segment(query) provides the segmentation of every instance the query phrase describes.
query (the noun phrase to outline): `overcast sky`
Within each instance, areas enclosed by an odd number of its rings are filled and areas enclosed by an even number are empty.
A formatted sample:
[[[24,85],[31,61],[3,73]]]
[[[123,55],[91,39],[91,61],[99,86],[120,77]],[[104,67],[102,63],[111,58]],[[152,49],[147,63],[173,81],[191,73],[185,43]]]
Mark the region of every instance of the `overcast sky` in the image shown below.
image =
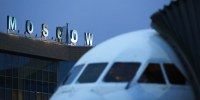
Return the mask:
[[[84,32],[88,31],[94,34],[94,46],[114,36],[128,32],[137,30],[142,29],[150,28],[150,22],[151,24],[150,16],[155,12],[163,8],[163,6],[169,4],[170,0],[0,0],[0,31],[6,32],[6,24],[7,26],[6,20],[8,15],[16,17],[17,23],[17,30],[18,28],[23,35],[25,28],[25,21],[28,20],[32,21],[34,25],[34,31],[33,35],[36,34],[41,35],[41,27],[42,23],[48,24],[49,36],[49,40],[53,36],[55,39],[56,27],[59,26],[65,26],[66,22],[70,23],[69,25],[69,29],[76,29],[79,35],[79,39],[77,44],[83,46],[84,44],[83,39],[84,41],[84,35],[83,37]]]

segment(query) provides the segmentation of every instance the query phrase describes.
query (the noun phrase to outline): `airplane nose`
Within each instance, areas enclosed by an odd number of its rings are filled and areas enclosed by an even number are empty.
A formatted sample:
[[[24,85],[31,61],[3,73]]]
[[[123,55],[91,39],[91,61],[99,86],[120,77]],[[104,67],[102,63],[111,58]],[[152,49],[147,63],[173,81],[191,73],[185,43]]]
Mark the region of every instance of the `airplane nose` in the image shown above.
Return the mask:
[[[90,91],[76,91],[78,92],[70,93],[64,93],[60,95],[55,96],[57,97],[53,97],[49,100],[105,100],[102,96],[94,92]]]

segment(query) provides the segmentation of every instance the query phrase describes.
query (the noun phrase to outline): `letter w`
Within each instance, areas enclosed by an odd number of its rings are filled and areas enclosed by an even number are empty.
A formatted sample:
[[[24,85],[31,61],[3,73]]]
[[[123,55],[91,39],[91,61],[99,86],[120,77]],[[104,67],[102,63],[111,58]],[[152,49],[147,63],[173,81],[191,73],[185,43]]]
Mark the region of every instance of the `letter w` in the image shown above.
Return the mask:
[[[93,40],[93,34],[89,33],[86,32],[85,35],[85,46],[92,46]]]

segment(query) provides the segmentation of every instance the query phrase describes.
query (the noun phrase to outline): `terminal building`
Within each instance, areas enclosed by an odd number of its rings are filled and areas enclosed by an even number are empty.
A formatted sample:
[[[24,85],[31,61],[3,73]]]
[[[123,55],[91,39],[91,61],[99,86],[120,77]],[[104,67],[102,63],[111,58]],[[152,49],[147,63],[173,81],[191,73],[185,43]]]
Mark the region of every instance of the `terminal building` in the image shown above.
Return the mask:
[[[92,47],[69,46],[63,45],[56,42],[25,37],[14,34],[9,33],[4,33],[0,32],[0,100],[48,100],[55,90],[62,82],[73,65],[83,54]]]

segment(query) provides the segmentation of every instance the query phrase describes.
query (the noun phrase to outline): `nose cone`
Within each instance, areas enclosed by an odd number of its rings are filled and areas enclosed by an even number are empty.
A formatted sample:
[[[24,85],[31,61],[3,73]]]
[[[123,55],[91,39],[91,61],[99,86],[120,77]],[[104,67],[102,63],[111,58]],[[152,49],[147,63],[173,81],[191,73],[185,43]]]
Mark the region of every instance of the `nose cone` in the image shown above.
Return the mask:
[[[63,93],[59,95],[55,96],[54,96],[49,100],[105,100],[103,97],[92,91],[76,91],[75,93],[75,91],[72,93]]]

